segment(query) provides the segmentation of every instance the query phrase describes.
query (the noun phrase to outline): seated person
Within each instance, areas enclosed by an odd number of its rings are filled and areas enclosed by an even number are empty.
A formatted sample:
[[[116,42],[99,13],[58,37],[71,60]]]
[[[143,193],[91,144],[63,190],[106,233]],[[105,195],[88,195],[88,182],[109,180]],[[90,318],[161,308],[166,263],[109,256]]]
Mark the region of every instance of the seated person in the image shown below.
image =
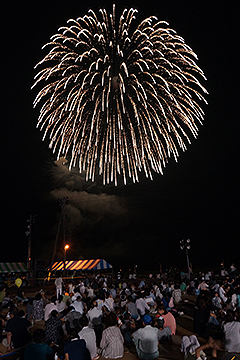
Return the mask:
[[[132,336],[133,342],[136,348],[137,354],[139,358],[145,360],[149,360],[156,359],[159,355],[158,344],[159,340],[161,337],[161,331],[155,327],[151,327],[152,319],[150,315],[144,315],[142,320],[143,322],[144,327],[139,329],[132,334]]]
[[[51,347],[45,343],[44,344],[45,333],[43,329],[36,329],[33,334],[33,336],[32,343],[28,344],[25,349],[24,354],[24,360],[47,360],[47,355],[52,354],[53,351]]]
[[[70,340],[66,342],[64,346],[64,353],[65,355],[64,360],[78,359],[79,360],[91,360],[91,357],[89,351],[86,347],[86,343],[85,340],[81,339],[82,340],[79,339],[77,330],[71,327],[68,331],[68,340]]]
[[[100,343],[100,347],[102,351],[102,356],[106,358],[116,358],[123,357],[124,353],[124,339],[118,326],[117,325],[117,317],[114,313],[110,312],[111,313],[107,314],[105,319],[107,328],[104,331],[103,329],[102,338]]]
[[[157,318],[156,323],[156,327],[160,330],[161,334],[159,340],[160,343],[169,342],[173,341],[172,340],[171,331],[170,327],[164,327],[164,322],[165,324],[164,318],[161,316]]]

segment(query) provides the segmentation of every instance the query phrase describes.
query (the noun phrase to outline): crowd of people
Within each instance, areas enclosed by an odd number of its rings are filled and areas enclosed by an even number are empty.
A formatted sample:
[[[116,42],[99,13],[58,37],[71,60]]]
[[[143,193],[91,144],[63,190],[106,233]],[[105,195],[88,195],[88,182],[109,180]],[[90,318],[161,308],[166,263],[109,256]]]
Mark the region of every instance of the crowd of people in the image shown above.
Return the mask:
[[[139,358],[145,360],[156,359],[159,355],[159,343],[172,344],[172,338],[176,333],[176,317],[183,315],[181,309],[182,297],[186,294],[193,295],[196,300],[193,317],[195,335],[182,337],[181,350],[185,357],[190,356],[198,360],[206,358],[205,351],[211,349],[213,357],[217,357],[218,353],[237,357],[240,352],[240,284],[234,270],[230,275],[217,279],[210,273],[200,275],[191,279],[170,279],[166,278],[141,280],[140,282],[114,281],[106,276],[87,277],[78,281],[70,281],[64,282],[59,273],[56,277],[55,285],[56,289],[47,297],[43,289],[36,293],[35,298],[28,298],[19,290],[17,296],[13,298],[3,286],[0,292],[0,300],[1,308],[6,310],[6,315],[0,314],[0,328],[1,340],[9,352],[15,349],[23,348],[20,356],[25,360],[36,359],[93,360],[101,357],[112,359],[124,357],[124,352],[134,350]],[[205,338],[205,342],[200,346],[199,338]]]

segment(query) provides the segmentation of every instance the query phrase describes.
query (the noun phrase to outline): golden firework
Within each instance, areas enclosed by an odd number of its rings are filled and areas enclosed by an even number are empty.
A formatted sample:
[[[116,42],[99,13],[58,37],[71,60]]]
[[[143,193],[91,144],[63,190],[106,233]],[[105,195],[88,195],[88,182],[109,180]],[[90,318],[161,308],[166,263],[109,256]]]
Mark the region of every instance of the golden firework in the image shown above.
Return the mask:
[[[197,56],[193,51],[175,31],[170,28],[167,22],[158,20],[155,16],[151,16],[140,23],[135,29],[132,25],[137,9],[124,10],[117,24],[114,5],[113,12],[108,15],[105,9],[100,9],[100,19],[90,9],[87,15],[74,20],[68,20],[68,26],[61,27],[45,46],[50,47],[50,51],[36,66],[44,67],[36,76],[35,86],[40,82],[45,83],[44,87],[40,90],[34,102],[34,108],[40,100],[44,101],[38,120],[38,127],[44,131],[43,140],[48,134],[50,141],[49,147],[58,152],[57,159],[63,156],[70,159],[69,169],[78,165],[80,172],[86,171],[86,180],[94,180],[96,174],[102,175],[103,184],[114,182],[116,186],[118,175],[122,175],[125,185],[128,177],[137,182],[139,171],[143,170],[146,176],[152,178],[152,170],[161,174],[171,154],[177,161],[178,149],[186,150],[186,142],[190,143],[189,135],[197,136],[198,130],[197,123],[202,123],[204,112],[197,102],[201,100],[206,101],[202,93],[208,93],[197,78],[205,78],[203,72],[196,63]]]

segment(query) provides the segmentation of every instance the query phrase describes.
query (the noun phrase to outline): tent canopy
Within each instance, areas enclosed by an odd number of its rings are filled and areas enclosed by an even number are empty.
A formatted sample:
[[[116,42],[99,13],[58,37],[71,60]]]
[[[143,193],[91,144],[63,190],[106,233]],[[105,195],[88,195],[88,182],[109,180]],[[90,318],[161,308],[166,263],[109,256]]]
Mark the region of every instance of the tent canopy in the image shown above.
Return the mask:
[[[73,261],[75,260],[67,261],[65,262],[65,266],[66,270],[72,270],[70,271],[77,270],[99,270],[112,269],[112,266],[103,259],[93,259],[91,260],[79,260]],[[47,268],[52,270],[53,271],[60,270],[64,270],[64,263],[62,260],[61,262],[57,262],[53,263],[52,267]]]
[[[12,272],[16,273],[23,272],[27,272],[28,270],[28,269],[25,264],[20,262],[16,263],[2,262],[4,263],[0,263],[0,273],[12,273]]]

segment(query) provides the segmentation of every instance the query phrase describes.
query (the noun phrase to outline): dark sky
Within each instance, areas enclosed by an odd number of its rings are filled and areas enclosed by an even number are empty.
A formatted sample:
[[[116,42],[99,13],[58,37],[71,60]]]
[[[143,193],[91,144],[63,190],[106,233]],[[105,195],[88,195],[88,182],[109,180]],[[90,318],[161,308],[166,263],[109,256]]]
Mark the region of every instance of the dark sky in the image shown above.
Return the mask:
[[[239,83],[237,79],[239,72],[239,8],[236,1],[158,1],[116,1],[117,11],[121,12],[125,6],[138,8],[137,23],[149,15],[156,15],[161,20],[166,20],[198,55],[198,64],[203,70],[208,80],[204,84],[210,93],[207,97],[209,105],[204,107],[205,115],[204,125],[200,128],[197,140],[193,140],[186,153],[181,153],[178,162],[170,161],[163,175],[155,174],[153,181],[141,177],[140,183],[117,187],[111,186],[102,187],[99,180],[94,184],[85,182],[82,176],[76,173],[68,174],[67,170],[54,164],[55,159],[48,147],[47,141],[41,142],[42,135],[36,127],[39,108],[33,110],[32,103],[38,91],[30,90],[36,71],[33,66],[45,55],[41,48],[60,27],[65,25],[68,19],[83,16],[90,7],[97,13],[99,7],[104,6],[111,10],[110,2],[60,0],[22,1],[1,0],[0,8],[1,24],[1,147],[1,180],[2,196],[0,261],[26,261],[27,255],[26,221],[32,213],[37,216],[32,228],[33,258],[45,258],[50,260],[60,215],[60,210],[57,198],[69,196],[69,204],[66,208],[66,237],[71,247],[68,253],[69,259],[105,257],[114,267],[132,268],[134,263],[143,268],[158,269],[160,262],[165,266],[185,266],[186,259],[179,247],[179,240],[191,238],[190,260],[195,267],[216,267],[224,260],[228,267],[232,261],[239,265],[239,234],[240,230],[239,211]],[[62,242],[60,237],[57,257],[62,259]]]

